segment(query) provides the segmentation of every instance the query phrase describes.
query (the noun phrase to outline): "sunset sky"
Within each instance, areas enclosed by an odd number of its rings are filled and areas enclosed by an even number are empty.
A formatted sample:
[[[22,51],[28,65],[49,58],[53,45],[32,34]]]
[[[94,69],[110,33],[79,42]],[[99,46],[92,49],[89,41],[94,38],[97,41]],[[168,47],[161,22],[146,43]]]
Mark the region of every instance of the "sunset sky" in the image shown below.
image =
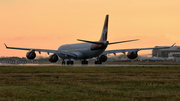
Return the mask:
[[[83,39],[87,40],[98,41],[101,35],[103,25],[106,14],[109,14],[109,20],[108,41],[112,42],[119,41],[135,39],[140,39],[139,41],[127,43],[112,45],[107,48],[107,50],[116,49],[142,48],[158,46],[169,46],[176,42],[177,47],[180,43],[180,0],[0,0],[0,52],[0,56],[14,56],[25,57],[27,51],[6,49],[4,45],[5,42],[8,46],[28,48],[49,49],[57,50],[59,46],[65,44],[78,43],[77,39]],[[140,51],[139,54],[151,54],[151,50],[147,51]],[[42,56],[48,56],[47,54],[43,53]]]

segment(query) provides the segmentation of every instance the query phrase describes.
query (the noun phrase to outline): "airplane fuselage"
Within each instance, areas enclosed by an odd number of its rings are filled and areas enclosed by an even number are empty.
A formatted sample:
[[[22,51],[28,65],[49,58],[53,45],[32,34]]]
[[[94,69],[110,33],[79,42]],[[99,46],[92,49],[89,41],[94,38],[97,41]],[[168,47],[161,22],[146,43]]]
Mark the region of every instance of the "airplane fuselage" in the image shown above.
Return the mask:
[[[92,48],[93,44],[89,43],[79,43],[75,44],[69,44],[63,45],[58,48],[58,51],[65,52],[69,52],[76,55],[77,57],[73,59],[85,59],[92,58],[98,56],[103,53],[106,48],[107,47],[105,47],[101,49],[94,49]],[[67,59],[68,57],[67,55],[59,54],[58,55],[59,57],[63,59]]]

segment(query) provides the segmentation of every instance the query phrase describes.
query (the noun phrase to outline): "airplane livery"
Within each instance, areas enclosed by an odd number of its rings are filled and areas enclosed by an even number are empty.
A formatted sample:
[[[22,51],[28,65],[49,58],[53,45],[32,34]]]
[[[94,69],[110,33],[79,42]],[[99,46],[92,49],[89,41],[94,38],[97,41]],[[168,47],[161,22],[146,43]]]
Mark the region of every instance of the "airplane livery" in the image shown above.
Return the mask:
[[[74,63],[75,62],[71,60],[74,59],[82,60],[81,64],[85,65],[89,64],[88,63],[87,59],[90,59],[94,57],[98,59],[95,62],[95,64],[101,64],[107,60],[107,54],[111,54],[122,53],[126,54],[127,52],[127,57],[130,59],[134,59],[138,57],[138,51],[143,50],[153,49],[157,49],[170,48],[170,47],[166,47],[150,48],[146,48],[128,49],[108,50],[105,49],[109,46],[107,45],[109,45],[121,43],[135,41],[139,40],[138,39],[122,41],[109,43],[109,41],[107,41],[108,29],[108,21],[109,15],[106,15],[104,24],[101,36],[99,40],[100,41],[92,41],[77,39],[79,41],[85,42],[83,43],[71,44],[63,45],[58,48],[58,50],[41,49],[29,48],[23,48],[13,47],[9,47],[5,44],[3,45],[5,45],[7,49],[14,49],[23,50],[27,50],[30,52],[27,52],[26,57],[29,59],[34,59],[36,56],[36,52],[42,53],[41,52],[53,53],[53,54],[49,56],[49,61],[53,63],[58,61],[59,58],[63,59],[62,60],[62,65],[64,65],[67,63],[67,65],[73,65]],[[171,47],[172,47],[175,45],[174,43]],[[67,62],[64,60],[67,59]]]

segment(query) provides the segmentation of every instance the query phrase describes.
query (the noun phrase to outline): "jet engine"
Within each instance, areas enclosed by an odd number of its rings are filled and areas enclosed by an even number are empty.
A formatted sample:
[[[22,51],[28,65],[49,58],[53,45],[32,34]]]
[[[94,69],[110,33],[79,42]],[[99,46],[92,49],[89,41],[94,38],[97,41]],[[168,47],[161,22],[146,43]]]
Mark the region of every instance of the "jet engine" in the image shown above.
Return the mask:
[[[127,53],[127,57],[130,59],[134,59],[138,57],[137,51],[133,52],[129,52]]]
[[[34,59],[36,57],[36,53],[32,51],[30,51],[26,53],[26,57],[29,59]]]
[[[53,63],[58,61],[58,56],[55,54],[49,56],[49,61]]]
[[[99,57],[99,61],[104,62],[107,60],[107,56],[106,55],[102,55]]]

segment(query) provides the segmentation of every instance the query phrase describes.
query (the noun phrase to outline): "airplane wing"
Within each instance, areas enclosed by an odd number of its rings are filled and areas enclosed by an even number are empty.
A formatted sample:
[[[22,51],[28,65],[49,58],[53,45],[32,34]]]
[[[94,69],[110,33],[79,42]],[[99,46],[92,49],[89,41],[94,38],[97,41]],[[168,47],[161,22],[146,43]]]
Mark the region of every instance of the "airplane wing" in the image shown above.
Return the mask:
[[[70,57],[75,57],[73,58],[78,57],[76,55],[72,53],[64,52],[56,50],[42,49],[26,48],[12,47],[8,47],[4,42],[5,47],[8,49],[12,49],[23,50],[36,51],[40,53],[43,52],[47,52],[49,54],[50,53],[61,54],[66,55]]]
[[[119,53],[124,53],[125,55],[125,52],[136,52],[142,50],[156,49],[163,49],[172,47],[176,44],[174,43],[172,46],[168,47],[162,47],[148,48],[143,48],[129,49],[124,49],[114,50],[110,50],[104,51],[101,55],[113,54],[112,53],[114,54]]]

